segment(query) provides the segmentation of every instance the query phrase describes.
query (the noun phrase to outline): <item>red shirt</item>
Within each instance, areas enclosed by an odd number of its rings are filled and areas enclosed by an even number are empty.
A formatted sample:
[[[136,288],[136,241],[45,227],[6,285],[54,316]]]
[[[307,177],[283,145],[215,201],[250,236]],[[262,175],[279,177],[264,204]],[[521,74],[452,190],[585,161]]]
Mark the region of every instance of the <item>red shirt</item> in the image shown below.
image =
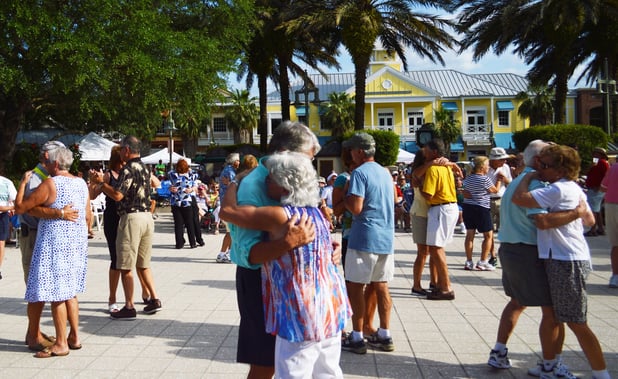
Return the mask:
[[[591,189],[595,189],[595,190],[599,188],[604,177],[609,168],[609,164],[606,159],[599,158],[597,164],[591,167],[587,175],[586,186]]]

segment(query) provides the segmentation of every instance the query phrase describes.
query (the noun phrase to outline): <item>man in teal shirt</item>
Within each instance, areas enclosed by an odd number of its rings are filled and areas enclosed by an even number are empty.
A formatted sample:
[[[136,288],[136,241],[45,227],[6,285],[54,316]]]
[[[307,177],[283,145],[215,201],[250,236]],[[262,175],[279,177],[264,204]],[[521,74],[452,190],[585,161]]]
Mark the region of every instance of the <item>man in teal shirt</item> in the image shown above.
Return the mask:
[[[548,143],[538,140],[529,143],[524,152],[525,169],[506,189],[502,197],[500,212],[500,218],[508,221],[500,224],[498,239],[501,243],[498,252],[502,267],[502,281],[505,293],[511,299],[502,312],[497,335],[497,341],[490,353],[488,364],[495,368],[506,369],[511,367],[506,344],[521,314],[527,306],[540,306],[543,314],[539,331],[543,357],[555,370],[566,370],[566,366],[558,362],[564,339],[564,327],[555,320],[545,269],[538,257],[537,242],[537,228],[544,229],[566,224],[580,217],[586,209],[585,204],[573,210],[561,212],[549,213],[544,209],[533,209],[521,207],[512,202],[513,193],[526,173],[534,170],[537,164],[537,156]],[[536,367],[530,368],[529,375],[540,376],[543,362]],[[530,189],[538,188],[545,185],[537,180],[530,184]]]
[[[221,218],[229,222],[232,237],[231,260],[237,265],[236,278],[237,301],[241,318],[240,322],[237,352],[237,362],[250,364],[250,371],[248,377],[272,377],[274,373],[274,360],[275,336],[265,332],[265,327],[261,286],[261,263],[271,260],[296,247],[301,246],[313,239],[309,234],[306,220],[301,220],[299,227],[291,223],[297,221],[293,218],[289,224],[289,232],[283,239],[274,241],[263,241],[263,231],[245,229],[233,225],[234,221],[227,212],[227,204],[223,198],[220,214]],[[269,147],[271,153],[287,150],[306,154],[312,158],[321,149],[317,138],[309,128],[302,124],[286,121],[277,127],[272,136]],[[263,157],[258,166],[246,176],[238,186],[237,195],[238,205],[265,206],[279,204],[267,196],[265,180],[268,175],[268,171],[262,162],[269,157]]]

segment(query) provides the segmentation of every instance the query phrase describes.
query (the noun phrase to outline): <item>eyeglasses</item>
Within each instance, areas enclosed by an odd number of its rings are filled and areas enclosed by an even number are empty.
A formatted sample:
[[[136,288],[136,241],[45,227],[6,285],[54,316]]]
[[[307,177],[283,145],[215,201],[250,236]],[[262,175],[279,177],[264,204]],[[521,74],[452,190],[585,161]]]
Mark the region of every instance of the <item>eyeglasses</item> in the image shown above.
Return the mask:
[[[544,169],[554,168],[553,165],[546,163],[539,159],[539,165],[541,169],[546,170]]]

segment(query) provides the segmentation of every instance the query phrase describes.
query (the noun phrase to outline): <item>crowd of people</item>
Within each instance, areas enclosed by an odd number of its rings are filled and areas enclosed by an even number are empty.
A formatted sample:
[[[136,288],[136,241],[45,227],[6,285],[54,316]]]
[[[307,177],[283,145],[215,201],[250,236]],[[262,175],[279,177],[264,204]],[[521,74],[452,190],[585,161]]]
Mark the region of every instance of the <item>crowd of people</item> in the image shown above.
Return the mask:
[[[390,171],[375,161],[376,143],[370,134],[358,132],[342,143],[343,172],[319,177],[311,161],[321,148],[315,135],[303,123],[285,122],[276,129],[269,144],[269,154],[259,160],[249,155],[229,154],[219,179],[205,184],[182,158],[168,173],[160,164],[149,169],[140,159],[141,142],[130,135],[112,150],[107,171],[91,170],[87,182],[69,173],[73,154],[62,143],[52,140],[41,147],[40,164],[25,173],[17,189],[10,180],[0,177],[0,240],[6,240],[10,211],[21,215],[20,245],[26,290],[28,325],[25,342],[38,358],[61,356],[81,347],[78,330],[79,316],[78,294],[84,291],[87,263],[88,234],[93,217],[89,200],[105,195],[104,230],[110,256],[108,310],[114,320],[133,320],[137,318],[133,269],[140,283],[144,314],[153,314],[163,309],[151,268],[154,189],[165,184],[169,190],[176,249],[203,246],[202,228],[208,218],[217,234],[221,222],[226,232],[216,262],[236,264],[236,285],[240,319],[237,361],[250,365],[249,378],[321,376],[343,377],[339,364],[341,350],[364,355],[369,346],[388,352],[396,349],[389,327],[392,304],[389,287],[395,271],[394,236],[396,228],[410,234],[418,252],[413,266],[411,295],[435,301],[453,301],[455,296],[446,261],[446,248],[459,228],[465,229],[465,270],[494,271],[499,257],[505,294],[510,298],[501,316],[495,346],[491,349],[488,364],[497,369],[510,369],[507,342],[520,316],[528,306],[541,306],[542,316],[539,332],[543,360],[528,373],[545,378],[574,378],[561,356],[566,325],[576,336],[596,378],[609,378],[599,340],[587,324],[585,280],[591,269],[590,252],[585,238],[608,234],[611,246],[612,275],[609,286],[618,288],[618,168],[609,165],[606,150],[595,147],[592,164],[585,181],[579,181],[581,162],[577,149],[537,140],[530,143],[520,156],[510,156],[501,148],[493,148],[487,156],[475,156],[469,174],[445,157],[445,144],[437,138],[428,142],[417,153],[413,163],[405,169]],[[40,317],[45,303],[50,301],[56,336],[50,336],[40,331]],[[478,262],[473,261],[475,234],[483,235]],[[429,286],[422,286],[423,270],[429,260]],[[122,284],[125,304],[117,303],[117,285]],[[341,227],[341,245],[332,237],[334,227]],[[0,242],[0,265],[5,245]],[[372,325],[377,310],[379,327]],[[343,330],[350,319],[352,330]]]

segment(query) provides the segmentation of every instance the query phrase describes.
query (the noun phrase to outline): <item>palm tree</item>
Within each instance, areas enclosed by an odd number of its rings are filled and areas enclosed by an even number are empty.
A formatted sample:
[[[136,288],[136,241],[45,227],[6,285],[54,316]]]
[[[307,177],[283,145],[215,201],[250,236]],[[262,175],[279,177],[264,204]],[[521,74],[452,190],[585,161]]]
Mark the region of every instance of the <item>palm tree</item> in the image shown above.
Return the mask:
[[[344,92],[334,92],[329,94],[329,101],[325,106],[326,110],[321,119],[323,128],[331,130],[332,137],[336,138],[341,137],[348,131],[354,130],[354,111],[355,106],[348,94]]]
[[[480,0],[474,1],[460,0],[455,7],[463,7],[456,30],[464,33],[460,53],[473,46],[473,60],[478,61],[490,50],[499,55],[511,48],[531,66],[528,76],[533,85],[545,85],[549,83],[555,90],[555,119],[559,124],[564,122],[568,80],[573,75],[575,68],[590,57],[582,55],[578,48],[578,42],[585,30],[585,25],[596,24],[599,14],[599,0],[563,0],[559,1],[543,0]]]
[[[230,96],[232,106],[226,107],[225,113],[225,117],[234,134],[234,144],[245,143],[253,144],[253,130],[257,125],[259,117],[259,112],[255,103],[257,99],[254,97],[250,97],[249,91],[245,90],[235,90]]]
[[[457,140],[462,135],[460,121],[453,118],[451,111],[447,110],[442,106],[434,112],[434,127],[437,137],[444,141],[446,152],[446,157],[450,157],[450,151],[451,143]]]
[[[520,92],[516,97],[517,100],[522,102],[518,110],[518,115],[522,118],[529,118],[530,122],[530,126],[541,125],[547,125],[551,124],[554,109],[553,105],[554,93],[550,87],[544,86],[530,85],[527,92]]]
[[[388,54],[397,54],[403,63],[404,69],[408,67],[404,47],[410,49],[422,57],[444,64],[441,54],[445,47],[451,48],[455,43],[455,39],[444,29],[451,25],[450,21],[434,15],[412,11],[417,6],[444,8],[450,1],[381,0],[336,0],[329,2],[314,0],[305,0],[295,4],[294,17],[287,24],[287,28],[293,30],[310,30],[318,34],[334,33],[333,40],[340,40],[350,54],[355,68],[355,130],[364,130],[365,92],[366,76],[374,46],[378,39]]]

